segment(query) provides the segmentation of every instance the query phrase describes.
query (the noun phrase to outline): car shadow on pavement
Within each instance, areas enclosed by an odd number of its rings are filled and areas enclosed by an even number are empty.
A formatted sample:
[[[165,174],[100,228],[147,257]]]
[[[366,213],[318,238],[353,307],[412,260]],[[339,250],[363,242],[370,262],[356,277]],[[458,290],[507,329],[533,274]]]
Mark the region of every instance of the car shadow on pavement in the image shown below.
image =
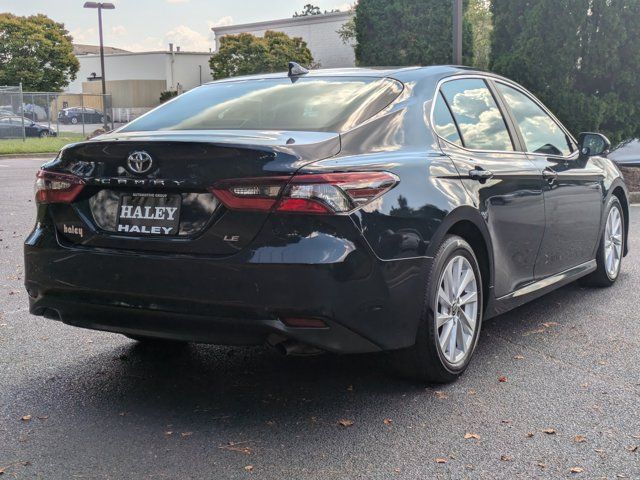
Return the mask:
[[[565,307],[584,295],[584,289],[577,286],[568,286],[545,297],[485,323],[476,355],[467,373],[456,383],[449,385],[424,385],[397,378],[389,366],[386,354],[303,357],[286,357],[271,349],[259,347],[239,348],[204,345],[147,345],[132,341],[127,341],[110,350],[104,349],[91,355],[91,362],[67,365],[49,379],[61,389],[56,396],[90,393],[89,397],[99,410],[116,410],[120,413],[143,406],[159,413],[170,411],[217,412],[223,416],[241,415],[250,408],[254,415],[261,410],[266,418],[277,411],[279,416],[298,416],[297,407],[331,406],[333,411],[348,411],[355,391],[361,399],[368,396],[375,402],[391,402],[399,396],[469,388],[482,382],[487,358],[504,358],[505,362],[511,359],[508,345],[527,342],[526,333],[540,327],[537,318],[550,302],[554,304],[554,317],[562,318]],[[507,342],[496,342],[491,337],[502,337]],[[314,408],[304,408],[305,413],[312,412]]]

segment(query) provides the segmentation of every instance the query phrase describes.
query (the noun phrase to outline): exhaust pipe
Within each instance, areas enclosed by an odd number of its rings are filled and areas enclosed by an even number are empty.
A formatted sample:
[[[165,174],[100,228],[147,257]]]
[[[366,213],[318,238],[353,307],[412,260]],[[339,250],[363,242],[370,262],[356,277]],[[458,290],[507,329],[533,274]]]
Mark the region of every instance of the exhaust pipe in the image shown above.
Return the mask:
[[[313,346],[292,340],[285,340],[280,342],[273,345],[281,354],[288,356],[316,356],[325,353],[324,351]]]

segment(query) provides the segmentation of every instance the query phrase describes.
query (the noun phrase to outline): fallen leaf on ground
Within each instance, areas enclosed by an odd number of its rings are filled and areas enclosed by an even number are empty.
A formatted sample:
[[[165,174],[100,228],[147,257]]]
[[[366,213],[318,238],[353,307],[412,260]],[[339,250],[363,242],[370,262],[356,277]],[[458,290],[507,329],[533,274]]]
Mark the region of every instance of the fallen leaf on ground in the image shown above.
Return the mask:
[[[252,472],[254,468],[252,465],[248,465],[244,467],[245,470],[249,472]]]
[[[436,458],[435,461],[436,463],[443,464],[448,462],[448,459],[444,458]]]
[[[25,415],[21,417],[21,420],[27,422],[31,420],[31,415]]]
[[[169,436],[173,434],[173,431],[166,431],[165,430],[164,435]]]
[[[547,428],[549,429],[543,429],[542,432],[549,435],[552,435],[556,433],[556,430],[551,428]]]
[[[523,360],[525,357],[521,355],[515,355],[513,358],[513,359],[518,360]]]
[[[438,399],[444,399],[448,398],[448,396],[445,392],[441,391],[435,391],[434,394]]]
[[[480,439],[480,435],[473,433],[465,433],[464,438],[465,439],[474,439],[478,440]]]
[[[353,391],[354,389],[353,385],[349,385],[347,388],[347,391]]]
[[[252,452],[251,448],[246,446],[240,447],[236,447],[228,446],[230,447],[225,448],[230,451],[233,451],[245,454],[246,455],[250,455]]]
[[[507,382],[507,377],[505,376],[500,376],[498,379],[499,382],[503,383]]]
[[[542,325],[547,328],[555,326],[559,326],[560,324],[556,322],[543,322]]]
[[[570,469],[571,474],[572,473],[580,473],[584,472],[584,469],[581,467],[574,467]]]
[[[251,448],[245,445],[240,445],[249,442],[247,441],[245,442],[230,442],[225,445],[220,445],[218,448],[231,451],[242,453],[249,456],[252,452]]]
[[[49,418],[48,416],[37,416],[37,418],[41,420],[45,420]]]
[[[340,419],[338,422],[338,424],[344,427],[348,427],[353,426],[355,422],[353,420],[347,419]]]
[[[529,432],[525,435],[530,438],[534,436],[534,433],[533,432]]]
[[[638,450],[638,446],[636,445],[630,445],[625,448],[630,452],[636,452]]]
[[[384,419],[383,421],[385,425],[390,425],[394,422],[391,419],[387,418],[388,419]]]
[[[547,330],[545,328],[541,328],[539,329],[538,329],[530,331],[524,333],[523,336],[527,336],[532,334],[536,334],[543,333]]]
[[[505,462],[512,461],[513,459],[513,457],[506,455],[501,455],[500,460]]]
[[[576,435],[574,438],[574,442],[577,443],[582,443],[586,442],[586,437],[582,435]]]
[[[192,435],[194,433],[192,432],[182,432],[181,435],[183,437],[187,437]]]

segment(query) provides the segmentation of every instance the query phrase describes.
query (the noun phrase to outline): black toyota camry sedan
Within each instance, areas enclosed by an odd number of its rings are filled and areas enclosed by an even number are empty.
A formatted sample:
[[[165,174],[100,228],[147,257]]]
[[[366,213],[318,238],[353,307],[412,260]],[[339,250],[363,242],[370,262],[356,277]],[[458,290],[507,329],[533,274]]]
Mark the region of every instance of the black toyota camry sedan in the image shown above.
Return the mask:
[[[430,382],[450,382],[466,369],[475,350],[482,322],[575,280],[602,287],[614,284],[627,251],[628,193],[618,168],[606,157],[610,144],[601,134],[585,133],[576,138],[529,92],[507,79],[492,74],[456,67],[306,71],[294,64],[288,73],[235,78],[204,85],[180,96],[112,133],[66,147],[39,171],[36,178],[37,222],[25,245],[26,283],[32,313],[77,326],[120,333],[142,341],[198,342],[231,345],[269,344],[289,353],[308,354],[322,351],[343,353],[387,351],[402,375]]]

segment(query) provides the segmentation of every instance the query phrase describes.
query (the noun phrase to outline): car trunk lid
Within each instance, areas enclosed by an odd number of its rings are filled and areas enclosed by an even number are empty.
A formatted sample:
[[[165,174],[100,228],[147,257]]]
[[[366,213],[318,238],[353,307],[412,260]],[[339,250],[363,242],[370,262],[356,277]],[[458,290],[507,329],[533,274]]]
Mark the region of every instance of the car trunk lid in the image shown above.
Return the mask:
[[[53,203],[49,208],[61,240],[85,247],[216,255],[231,254],[245,247],[258,233],[269,213],[227,210],[210,191],[210,187],[223,180],[280,176],[290,177],[305,164],[335,155],[340,151],[340,137],[336,133],[304,132],[221,131],[139,132],[115,132],[86,142],[72,145],[63,150],[56,160],[46,165],[44,170],[72,174],[81,178],[85,185],[80,195],[71,203]]]

